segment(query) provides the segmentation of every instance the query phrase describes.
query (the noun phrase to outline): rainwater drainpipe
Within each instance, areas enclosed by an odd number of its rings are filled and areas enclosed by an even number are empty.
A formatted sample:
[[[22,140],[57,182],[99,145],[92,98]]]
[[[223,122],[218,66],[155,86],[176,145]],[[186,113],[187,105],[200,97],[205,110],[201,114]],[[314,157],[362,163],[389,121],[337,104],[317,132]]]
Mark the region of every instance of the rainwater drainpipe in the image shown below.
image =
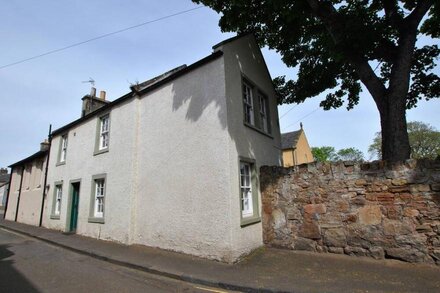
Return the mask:
[[[13,221],[17,222],[19,207],[21,194],[22,188],[23,179],[24,175],[25,165],[23,165],[22,168],[21,173],[21,177],[20,182],[19,191],[17,199],[17,205],[16,207],[15,220]]]
[[[8,189],[7,194],[5,205],[5,211],[4,209],[3,219],[5,219],[8,206],[9,199],[10,193],[12,182],[13,166],[11,169],[11,173],[9,179]]]
[[[43,191],[41,209],[40,214],[39,227],[43,226],[42,225],[43,216],[45,199],[46,197],[46,193],[47,187],[46,189],[47,179],[48,169],[50,152],[52,135],[51,134],[51,130],[52,126],[51,123],[49,127],[48,142],[48,148],[47,155],[45,172],[44,179]]]

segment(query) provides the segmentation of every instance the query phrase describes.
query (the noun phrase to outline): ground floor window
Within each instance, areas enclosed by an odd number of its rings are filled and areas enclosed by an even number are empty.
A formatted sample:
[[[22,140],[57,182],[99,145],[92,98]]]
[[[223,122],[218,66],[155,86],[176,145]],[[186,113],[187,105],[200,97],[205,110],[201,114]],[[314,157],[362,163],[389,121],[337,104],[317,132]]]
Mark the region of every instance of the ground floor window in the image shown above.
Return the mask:
[[[255,163],[251,160],[240,160],[240,197],[241,219],[241,224],[242,226],[254,223],[260,220],[259,216],[258,205],[258,187],[257,173],[255,167]]]
[[[51,218],[55,219],[59,219],[61,212],[62,197],[63,193],[62,182],[55,182],[54,187],[54,194],[52,207],[52,211]]]
[[[103,217],[104,213],[104,197],[105,183],[105,179],[96,179],[95,182],[95,202],[94,213],[94,217],[101,218]]]

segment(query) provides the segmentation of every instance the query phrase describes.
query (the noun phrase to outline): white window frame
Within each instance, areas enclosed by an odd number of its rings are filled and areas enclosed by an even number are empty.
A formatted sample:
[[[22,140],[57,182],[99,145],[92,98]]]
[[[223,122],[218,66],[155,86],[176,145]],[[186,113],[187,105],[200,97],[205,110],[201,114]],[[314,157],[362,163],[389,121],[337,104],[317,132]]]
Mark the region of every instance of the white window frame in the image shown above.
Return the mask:
[[[95,190],[94,195],[95,193],[94,204],[94,211],[93,216],[96,218],[103,218],[105,205],[104,206],[105,192],[105,179],[103,178],[99,178],[101,179],[96,179],[94,180],[95,186],[94,185]]]
[[[62,194],[62,185],[56,185],[55,188],[55,196],[54,201],[55,199],[54,210],[54,215],[59,216],[61,212],[61,208]]]
[[[68,138],[67,134],[61,136],[61,145],[60,158],[59,162],[62,163],[66,161],[67,152]]]
[[[261,129],[265,132],[268,133],[269,131],[268,123],[267,106],[268,100],[266,96],[259,92],[258,94],[260,110],[259,108],[260,118]]]
[[[100,117],[99,134],[99,143],[98,150],[104,150],[108,149],[109,145],[110,124],[110,119],[109,115],[105,115],[105,116]]]
[[[247,162],[241,161],[240,164],[240,192],[241,212],[242,218],[250,217],[254,215],[253,206],[252,173],[252,164]]]
[[[253,89],[249,84],[244,81],[243,82],[243,97],[244,117],[244,121],[250,125],[254,125],[255,121],[254,122],[254,117],[253,96]]]

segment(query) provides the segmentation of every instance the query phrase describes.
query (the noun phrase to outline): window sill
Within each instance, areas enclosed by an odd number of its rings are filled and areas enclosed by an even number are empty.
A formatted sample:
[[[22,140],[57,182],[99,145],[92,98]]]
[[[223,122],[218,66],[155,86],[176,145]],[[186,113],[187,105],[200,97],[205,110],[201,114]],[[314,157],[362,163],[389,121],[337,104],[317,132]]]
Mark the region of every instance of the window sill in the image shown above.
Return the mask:
[[[255,216],[253,217],[241,218],[241,222],[240,225],[242,228],[248,226],[261,222],[261,217],[257,216]]]
[[[56,165],[57,166],[65,165],[66,163],[66,161],[62,161],[64,162],[57,162]]]
[[[253,125],[250,124],[246,122],[243,122],[245,126],[246,126],[254,130],[255,131],[256,131],[272,139],[274,139],[274,137],[270,134],[265,132],[258,128]]]
[[[88,220],[89,223],[98,223],[103,224],[105,223],[104,218],[89,217]]]
[[[109,148],[105,148],[107,149],[98,150],[94,150],[96,151],[93,153],[94,156],[105,153],[109,151]]]
[[[54,214],[50,215],[50,219],[55,220],[60,220],[60,215],[52,215]]]

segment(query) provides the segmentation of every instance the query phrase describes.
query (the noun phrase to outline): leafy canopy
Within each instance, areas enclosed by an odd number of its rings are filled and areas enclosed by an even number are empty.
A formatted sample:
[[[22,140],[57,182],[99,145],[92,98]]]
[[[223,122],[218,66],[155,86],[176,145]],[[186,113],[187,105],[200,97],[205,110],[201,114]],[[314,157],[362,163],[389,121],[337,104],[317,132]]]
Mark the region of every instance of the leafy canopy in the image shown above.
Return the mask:
[[[430,125],[419,121],[408,122],[408,131],[409,139],[411,150],[411,158],[416,159],[424,158],[435,159],[440,155],[440,132]],[[371,157],[381,158],[381,133],[377,132],[373,140],[373,142],[369,147],[368,151]]]
[[[353,147],[340,149],[339,151],[336,151],[334,147],[328,146],[324,146],[320,147],[312,147],[311,150],[316,162],[340,161],[363,161],[364,157],[363,152]]]
[[[440,1],[418,0],[392,1],[386,0],[360,1],[343,1],[337,0],[319,1],[315,0],[301,1],[279,0],[192,0],[197,3],[202,3],[223,14],[219,23],[223,31],[235,31],[239,33],[253,31],[261,45],[266,45],[280,53],[285,64],[299,69],[297,80],[286,80],[285,75],[274,80],[280,98],[279,103],[298,103],[327,91],[327,95],[320,105],[326,110],[343,106],[345,97],[347,110],[358,104],[361,89],[359,73],[363,70],[369,74],[374,70],[385,87],[391,79],[393,65],[399,57],[399,44],[409,25],[421,20],[420,33],[433,38],[440,38]],[[410,87],[405,98],[407,109],[414,107],[420,99],[432,99],[440,96],[440,78],[433,70],[440,51],[438,45],[425,45],[414,49],[410,72]],[[423,18],[424,12],[429,9],[427,16]]]

